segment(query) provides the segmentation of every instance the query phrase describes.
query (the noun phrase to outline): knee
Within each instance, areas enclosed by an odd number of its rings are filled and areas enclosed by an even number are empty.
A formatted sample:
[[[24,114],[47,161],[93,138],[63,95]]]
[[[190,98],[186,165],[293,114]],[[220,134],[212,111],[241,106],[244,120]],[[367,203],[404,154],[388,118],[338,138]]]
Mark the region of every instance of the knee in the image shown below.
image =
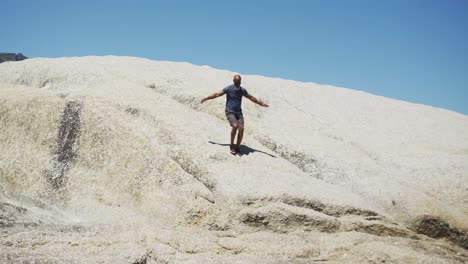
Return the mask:
[[[232,126],[232,127],[234,130],[238,129],[239,125],[238,127],[238,123],[234,123]]]
[[[238,126],[239,131],[242,132],[244,131],[244,127],[242,126]]]

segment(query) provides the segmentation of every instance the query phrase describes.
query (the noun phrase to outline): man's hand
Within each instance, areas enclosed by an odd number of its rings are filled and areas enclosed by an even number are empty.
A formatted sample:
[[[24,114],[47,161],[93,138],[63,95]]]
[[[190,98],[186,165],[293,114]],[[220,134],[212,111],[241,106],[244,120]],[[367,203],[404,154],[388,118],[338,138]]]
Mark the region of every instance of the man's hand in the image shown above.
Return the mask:
[[[261,101],[260,101],[259,105],[265,107],[269,107],[269,105]]]
[[[207,98],[203,98],[201,101],[201,105],[202,104],[207,100],[209,100]]]

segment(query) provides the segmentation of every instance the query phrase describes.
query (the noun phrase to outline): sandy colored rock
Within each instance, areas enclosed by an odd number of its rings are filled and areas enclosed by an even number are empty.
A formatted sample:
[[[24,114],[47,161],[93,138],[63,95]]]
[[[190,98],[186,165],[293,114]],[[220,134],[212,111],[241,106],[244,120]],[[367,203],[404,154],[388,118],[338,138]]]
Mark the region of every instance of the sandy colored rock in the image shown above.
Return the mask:
[[[139,58],[107,56],[47,59],[38,58],[0,64],[0,262],[133,263],[364,263],[466,263],[468,259],[467,244],[468,214],[468,117],[451,111],[386,98],[344,88],[258,76],[244,75],[242,85],[251,93],[269,104],[270,108],[262,108],[245,99],[243,105],[246,126],[241,157],[231,156],[228,148],[230,128],[224,114],[225,98],[199,103],[202,98],[229,85],[235,73],[186,63],[154,61]]]

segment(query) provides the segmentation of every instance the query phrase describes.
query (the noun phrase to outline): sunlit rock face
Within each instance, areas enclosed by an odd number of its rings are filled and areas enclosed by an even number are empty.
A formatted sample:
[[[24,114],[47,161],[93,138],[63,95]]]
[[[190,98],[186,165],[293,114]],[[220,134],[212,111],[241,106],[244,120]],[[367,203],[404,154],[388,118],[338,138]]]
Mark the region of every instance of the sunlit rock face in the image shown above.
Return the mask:
[[[386,98],[344,88],[243,74],[242,87],[271,106],[265,109],[244,98],[243,103],[245,130],[240,157],[229,154],[230,127],[224,113],[225,97],[200,103],[201,99],[232,83],[233,72],[185,63],[154,61],[138,58],[108,56],[52,59],[38,58],[17,62],[8,62],[0,64],[0,262],[133,263],[311,263],[315,261],[337,263],[464,263],[468,262],[467,243],[468,217],[468,117],[451,111]]]

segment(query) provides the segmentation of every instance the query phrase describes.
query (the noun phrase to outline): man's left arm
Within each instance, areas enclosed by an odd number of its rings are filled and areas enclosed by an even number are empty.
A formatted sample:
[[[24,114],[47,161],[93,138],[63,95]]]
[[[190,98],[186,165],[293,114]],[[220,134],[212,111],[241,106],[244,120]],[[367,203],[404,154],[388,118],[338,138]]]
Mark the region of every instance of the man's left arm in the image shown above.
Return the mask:
[[[249,93],[244,96],[246,97],[251,100],[251,101],[260,105],[261,106],[265,107],[269,107],[269,105],[259,100],[250,94]]]

